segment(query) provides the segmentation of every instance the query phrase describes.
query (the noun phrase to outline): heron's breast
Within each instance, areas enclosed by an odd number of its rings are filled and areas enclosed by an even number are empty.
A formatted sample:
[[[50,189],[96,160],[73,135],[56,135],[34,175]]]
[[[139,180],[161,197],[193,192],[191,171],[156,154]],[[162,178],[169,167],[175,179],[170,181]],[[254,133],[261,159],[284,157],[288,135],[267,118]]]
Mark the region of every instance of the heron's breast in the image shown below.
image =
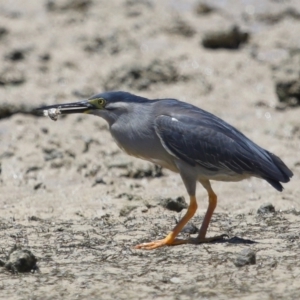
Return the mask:
[[[139,130],[130,128],[128,131],[124,128],[116,130],[114,127],[114,130],[111,130],[112,135],[119,148],[129,155],[145,160],[149,161],[155,164],[157,164],[163,167],[168,168],[174,171],[178,171],[173,161],[173,157],[165,150],[155,132],[149,129],[146,133]]]

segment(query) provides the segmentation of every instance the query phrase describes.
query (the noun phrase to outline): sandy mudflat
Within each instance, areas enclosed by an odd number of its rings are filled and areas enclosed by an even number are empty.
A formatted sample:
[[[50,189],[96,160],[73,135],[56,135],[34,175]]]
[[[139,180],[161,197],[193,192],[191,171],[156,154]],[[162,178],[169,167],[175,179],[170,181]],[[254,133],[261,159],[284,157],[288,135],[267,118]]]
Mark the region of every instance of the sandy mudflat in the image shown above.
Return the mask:
[[[133,250],[132,245],[165,236],[184,212],[176,213],[159,206],[162,199],[184,196],[188,203],[187,194],[179,176],[163,169],[162,174],[150,164],[128,156],[119,149],[110,136],[106,123],[99,118],[86,115],[71,115],[54,122],[48,118],[19,113],[0,119],[0,227],[1,247],[0,256],[3,260],[15,244],[31,250],[37,258],[40,272],[13,274],[4,268],[0,268],[0,299],[300,299],[300,154],[300,109],[296,106],[286,106],[279,103],[275,90],[276,79],[299,72],[300,51],[300,4],[298,0],[282,1],[210,1],[212,12],[196,12],[196,1],[114,1],[64,0],[58,1],[0,0],[0,111],[7,106],[26,111],[44,104],[72,102],[109,89],[124,90],[153,99],[171,97],[187,101],[219,116],[239,129],[258,144],[281,157],[295,174],[281,194],[261,180],[253,179],[237,183],[214,182],[213,187],[220,200],[208,232],[210,236],[225,233],[230,236],[258,242],[254,244],[231,242],[213,244],[167,247],[151,251]],[[248,33],[249,38],[236,49],[207,49],[200,43],[208,31],[226,30],[237,24],[240,31]],[[237,268],[234,263],[237,254],[248,247],[256,252],[256,264]],[[208,204],[205,190],[199,185],[197,192],[199,209],[192,223],[199,227]],[[259,216],[257,209],[267,201],[274,205],[276,212]]]

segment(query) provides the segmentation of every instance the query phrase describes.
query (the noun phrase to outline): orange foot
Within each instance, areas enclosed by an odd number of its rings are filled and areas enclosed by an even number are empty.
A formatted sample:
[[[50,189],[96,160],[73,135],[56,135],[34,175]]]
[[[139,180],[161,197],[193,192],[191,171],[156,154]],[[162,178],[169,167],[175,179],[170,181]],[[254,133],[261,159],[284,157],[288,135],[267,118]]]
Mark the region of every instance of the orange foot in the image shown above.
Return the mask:
[[[170,233],[163,239],[141,244],[135,246],[134,248],[137,249],[141,249],[150,250],[158,248],[164,246],[171,246],[175,245],[184,244],[188,243],[188,240],[176,239],[175,240],[172,233]]]
[[[207,238],[191,238],[187,240],[179,239],[172,239],[170,233],[167,237],[161,240],[157,240],[152,242],[144,243],[135,246],[134,248],[137,249],[151,250],[154,249],[164,246],[172,246],[184,244],[195,244],[208,243],[216,241],[221,241],[225,239],[225,237],[229,236],[225,234],[218,236]]]
[[[189,240],[186,240],[176,239],[171,242],[169,242],[168,243],[167,238],[159,240],[158,240],[146,243],[143,243],[135,246],[134,248],[137,249],[151,250],[154,249],[164,246],[171,246],[183,244],[187,244]]]

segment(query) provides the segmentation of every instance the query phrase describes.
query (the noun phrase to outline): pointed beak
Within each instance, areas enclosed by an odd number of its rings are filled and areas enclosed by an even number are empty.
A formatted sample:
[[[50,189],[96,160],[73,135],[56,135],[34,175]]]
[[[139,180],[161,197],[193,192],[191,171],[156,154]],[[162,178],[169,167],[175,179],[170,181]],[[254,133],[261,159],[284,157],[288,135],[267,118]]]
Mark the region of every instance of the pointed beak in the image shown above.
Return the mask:
[[[96,107],[86,100],[81,101],[72,103],[58,104],[47,106],[41,107],[36,110],[41,111],[43,111],[52,109],[56,109],[60,111],[61,114],[65,114],[82,113],[87,113],[89,110],[96,109]]]
[[[84,113],[88,113],[92,110],[96,109],[96,107],[88,101],[84,100],[82,101],[72,103],[58,104],[48,106],[44,106],[36,109],[37,112],[46,116],[48,116],[53,120],[57,120],[58,115],[65,114]]]

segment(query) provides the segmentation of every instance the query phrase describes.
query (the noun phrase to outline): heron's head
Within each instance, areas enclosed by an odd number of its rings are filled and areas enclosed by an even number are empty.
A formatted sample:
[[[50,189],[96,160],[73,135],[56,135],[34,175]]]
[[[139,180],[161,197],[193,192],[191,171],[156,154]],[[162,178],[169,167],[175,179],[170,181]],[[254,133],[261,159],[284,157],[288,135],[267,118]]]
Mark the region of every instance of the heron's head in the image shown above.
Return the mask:
[[[87,114],[91,114],[99,116],[105,119],[110,124],[114,123],[120,116],[130,112],[133,112],[138,105],[149,101],[148,99],[141,97],[126,92],[118,91],[116,92],[107,92],[98,94],[91,97],[89,99],[71,103],[59,104],[41,107],[37,110],[45,112],[43,114],[50,116],[54,120],[56,120],[58,115],[63,114],[83,113]]]

